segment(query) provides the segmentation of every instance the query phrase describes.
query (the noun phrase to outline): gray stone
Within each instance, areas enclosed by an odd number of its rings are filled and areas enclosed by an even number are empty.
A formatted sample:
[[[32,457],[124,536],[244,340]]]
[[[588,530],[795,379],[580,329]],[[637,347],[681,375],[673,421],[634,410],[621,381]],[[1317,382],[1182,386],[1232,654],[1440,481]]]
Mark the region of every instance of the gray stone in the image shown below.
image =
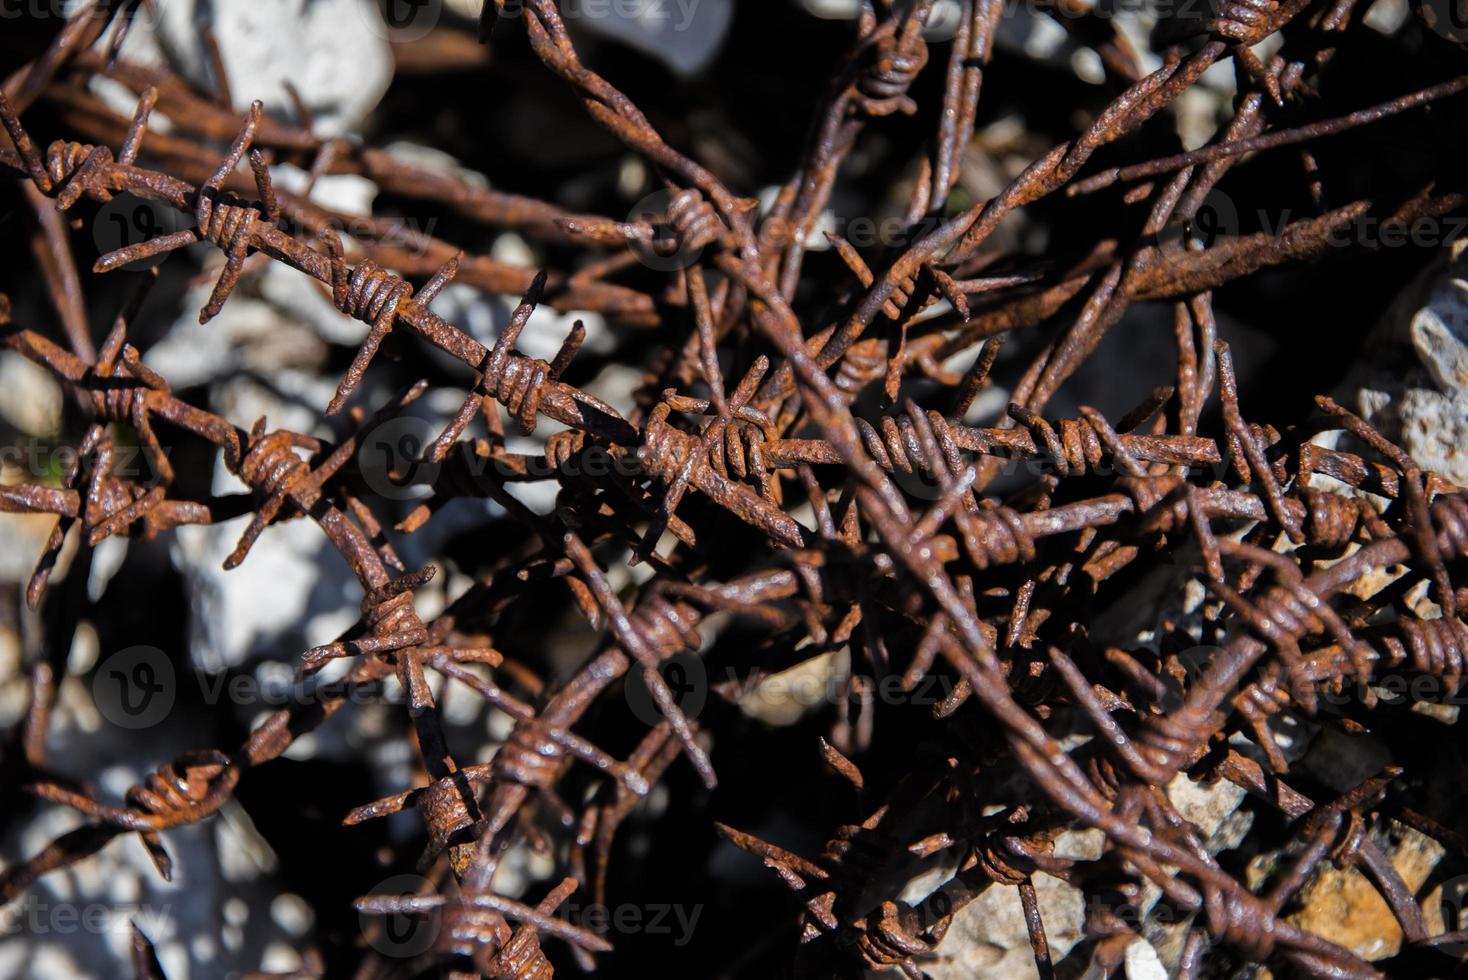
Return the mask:
[[[221,55],[235,109],[244,112],[253,100],[260,99],[270,111],[288,117],[294,116],[294,104],[287,93],[287,83],[294,87],[315,117],[315,129],[321,135],[339,135],[357,129],[387,89],[394,68],[386,28],[375,5],[364,0],[253,0],[249,3],[212,3],[205,0],[170,0],[143,8],[123,47],[123,58],[134,63],[170,65],[205,92],[218,89],[203,45],[199,43],[200,29],[207,27],[216,38],[229,38],[229,44],[221,44]]]

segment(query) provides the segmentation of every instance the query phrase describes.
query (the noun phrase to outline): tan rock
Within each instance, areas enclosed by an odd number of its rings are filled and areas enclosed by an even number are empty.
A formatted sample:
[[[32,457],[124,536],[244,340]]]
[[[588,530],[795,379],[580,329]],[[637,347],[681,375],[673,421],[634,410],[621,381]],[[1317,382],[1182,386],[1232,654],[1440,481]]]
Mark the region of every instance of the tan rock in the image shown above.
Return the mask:
[[[1340,869],[1326,863],[1301,893],[1299,911],[1286,917],[1292,924],[1346,948],[1370,962],[1396,955],[1402,946],[1402,931],[1388,905],[1371,882],[1354,868]],[[1390,833],[1394,841],[1377,841],[1387,847],[1394,866],[1414,894],[1444,854],[1442,846],[1419,832],[1393,822]]]
[[[1016,888],[994,885],[957,914],[934,959],[922,962],[922,969],[936,980],[968,980],[977,976],[995,980],[1031,980],[1036,974],[1021,902]],[[1063,882],[1042,874],[1034,878],[1039,905],[1053,961],[1063,958],[1083,937],[1084,907],[1081,893]]]

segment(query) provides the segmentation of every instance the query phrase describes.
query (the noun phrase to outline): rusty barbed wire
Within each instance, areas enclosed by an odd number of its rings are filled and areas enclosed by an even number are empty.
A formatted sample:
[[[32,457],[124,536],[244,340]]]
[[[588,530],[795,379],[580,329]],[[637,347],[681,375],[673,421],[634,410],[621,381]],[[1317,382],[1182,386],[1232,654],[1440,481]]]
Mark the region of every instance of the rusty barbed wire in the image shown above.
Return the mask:
[[[0,510],[57,516],[25,597],[48,604],[70,526],[84,530],[82,547],[248,517],[225,568],[239,567],[275,524],[303,517],[320,529],[361,586],[360,620],[340,636],[287,658],[311,686],[305,703],[270,713],[233,752],[198,747],[160,765],[116,805],[39,770],[57,686],[38,660],[23,732],[31,792],[87,822],[0,873],[2,900],[136,832],[163,878],[174,870],[162,834],[213,818],[258,771],[357,697],[400,686],[416,780],[412,788],[341,807],[344,827],[411,810],[422,824],[420,894],[359,898],[360,913],[442,919],[419,964],[480,976],[549,977],[558,939],[585,970],[617,944],[567,908],[574,894],[607,900],[619,830],[687,761],[708,799],[740,747],[739,706],[782,671],[842,655],[822,759],[860,807],[814,860],[713,819],[722,838],[761,859],[797,898],[801,948],[779,955],[796,969],[895,970],[920,978],[960,914],[991,886],[1015,890],[1039,976],[1059,968],[1034,881],[1048,874],[1095,898],[1152,888],[1194,921],[1177,972],[1197,976],[1206,954],[1328,977],[1381,976],[1360,954],[1304,929],[1288,912],[1324,861],[1360,872],[1389,907],[1413,952],[1462,941],[1452,928],[1431,936],[1420,902],[1369,827],[1403,810],[1420,763],[1403,758],[1320,805],[1287,784],[1294,766],[1274,727],[1285,716],[1324,726],[1392,725],[1372,683],[1404,670],[1458,689],[1468,652],[1461,602],[1468,503],[1364,420],[1321,396],[1312,416],[1263,422],[1245,394],[1212,292],[1264,268],[1325,256],[1335,231],[1372,212],[1401,223],[1462,209],[1454,184],[1338,190],[1322,179],[1315,144],[1448,101],[1468,86],[1459,76],[1324,119],[1325,69],[1362,29],[1354,0],[1236,0],[1205,21],[1162,24],[1163,56],[1147,74],[1120,34],[1046,10],[1101,56],[1113,97],[984,201],[956,197],[1004,4],[961,0],[952,40],[932,39],[934,0],[866,3],[793,169],[766,204],[677,148],[619,88],[583,63],[557,3],[485,3],[480,36],[518,36],[620,147],[647,160],[663,193],[659,213],[607,219],[407,164],[378,149],[282,122],[255,101],[242,119],[170,72],[117,59],[132,4],[89,7],[0,92],[0,171],[24,186],[39,229],[35,248],[65,346],[0,296],[0,342],[53,374],[85,419],[61,479],[5,485]],[[96,347],[61,214],[76,215],[126,194],[175,210],[194,224],[100,254],[91,269],[101,277],[200,244],[224,256],[199,321],[217,318],[255,269],[277,262],[318,281],[335,312],[368,328],[320,416],[347,415],[332,439],[223,417],[176,392],[129,340],[151,273]],[[276,191],[271,167],[304,163],[312,182],[340,173],[556,247],[540,270],[510,265],[429,235],[345,238],[309,194]],[[915,124],[935,127],[896,203],[904,233],[877,250],[828,233],[837,266],[814,261],[810,242],[865,136]],[[1044,414],[1132,308],[1157,300],[1173,304],[1176,375],[1117,418],[1083,405],[1074,419]],[[1289,818],[1276,876],[1263,888],[1230,870],[1166,794],[1175,781],[1222,778],[1262,798]],[[488,499],[529,541],[491,556],[436,617],[418,611],[440,565],[408,569],[397,550],[454,499]],[[607,314],[614,326],[662,330],[625,409],[581,383],[587,327],[578,319],[549,362],[517,349],[540,306]],[[1233,228],[1205,244],[1188,237],[1208,198],[1236,168],[1276,177],[1284,146],[1295,146],[1316,212],[1259,233]],[[1080,258],[1000,253],[993,240],[1007,216],[1133,183],[1116,201],[1127,217],[1085,239]],[[1097,612],[1121,603],[1160,556],[1204,593],[1188,626],[1169,622],[1149,648],[1106,635]],[[1224,59],[1239,78],[1231,117],[1201,148],[1135,158],[1160,118]],[[426,475],[411,509],[385,495],[366,448],[431,389],[455,394],[459,409],[393,466]],[[516,603],[565,601],[599,634],[575,662],[539,672],[519,661]],[[888,780],[872,747],[905,738],[901,724],[875,718],[872,687],[891,678],[909,695],[930,678],[948,685],[923,718],[936,749]],[[519,300],[491,346],[429,309],[453,281]],[[509,719],[492,757],[469,759],[444,724],[449,688]],[[449,354],[468,374],[416,384],[384,400],[385,352],[406,341]],[[170,451],[175,437],[203,444],[243,492],[189,499]],[[1081,955],[1109,974],[1140,932],[1110,910],[1088,907]],[[497,886],[506,854],[521,846],[549,856],[553,883],[535,905]],[[1030,356],[997,419],[970,424],[1005,339]],[[733,663],[707,712],[684,701],[685,664]],[[950,850],[959,863],[925,899],[903,900],[914,860]],[[1089,827],[1105,840],[1099,860],[1055,856],[1057,836]],[[92,78],[123,84],[138,96],[132,117],[117,117],[87,88]],[[76,135],[39,148],[26,127],[41,104]],[[681,258],[658,289],[633,267],[644,249]],[[620,700],[636,714],[636,744],[601,740]],[[134,926],[136,975],[163,975],[150,940]],[[1206,664],[1190,675],[1177,646],[1218,640]],[[552,483],[554,505],[533,509],[510,486]],[[116,447],[125,437],[139,444],[147,471],[122,466]],[[731,652],[727,621],[762,638]],[[500,410],[536,448],[509,447]],[[1446,846],[1458,830],[1412,817]],[[971,367],[946,365],[982,344]],[[1062,720],[1088,735],[1062,742]]]

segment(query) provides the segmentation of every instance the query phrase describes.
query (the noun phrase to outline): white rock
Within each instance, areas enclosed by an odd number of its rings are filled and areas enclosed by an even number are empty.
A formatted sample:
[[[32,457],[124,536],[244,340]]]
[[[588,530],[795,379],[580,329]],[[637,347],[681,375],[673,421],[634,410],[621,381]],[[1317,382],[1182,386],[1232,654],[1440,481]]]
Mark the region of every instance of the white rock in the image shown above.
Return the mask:
[[[925,35],[931,39],[949,39],[956,33],[960,22],[961,8],[957,0],[938,0],[930,12]],[[861,0],[798,0],[800,6],[808,13],[821,19],[840,20],[853,20],[860,14]]]
[[[575,3],[562,5],[562,16],[573,24],[618,40],[661,61],[674,71],[684,75],[696,73],[712,61],[727,34],[733,14],[733,0],[637,0],[633,3]]]
[[[324,362],[325,348],[317,333],[337,341],[329,332],[332,327],[340,331],[341,343],[360,339],[351,322],[332,307],[323,292],[313,295],[314,281],[278,263],[271,263],[256,276],[248,276],[217,317],[206,324],[199,324],[197,312],[214,286],[212,278],[186,292],[182,314],[164,337],[144,354],[143,362],[166,377],[175,388],[189,387],[233,376],[246,369],[271,376],[287,368],[313,368]],[[276,301],[266,303],[249,294],[258,290]],[[299,315],[314,311],[319,317]],[[282,315],[284,309],[298,315]],[[218,272],[211,257],[211,269]]]
[[[313,924],[314,918],[310,905],[300,896],[290,892],[276,897],[271,904],[271,915],[273,920],[290,935],[298,937],[305,936]]]
[[[1468,335],[1468,283],[1455,277],[1441,301],[1423,308],[1413,320],[1411,327],[1412,344],[1419,358],[1442,390],[1446,392],[1461,393],[1468,392],[1468,346],[1464,343]]]
[[[1127,946],[1124,957],[1124,967],[1127,980],[1167,980],[1168,974],[1160,960],[1156,950],[1146,940],[1139,940]]]
[[[261,970],[269,973],[292,974],[300,970],[302,966],[302,960],[299,952],[287,943],[277,942],[267,947],[261,962]]]
[[[329,546],[318,529],[302,519],[273,526],[265,531],[242,566],[227,573],[221,567],[246,523],[243,519],[218,526],[180,528],[172,557],[188,579],[191,609],[190,637],[195,665],[211,673],[238,664],[254,653],[295,647],[298,652],[313,644],[334,639],[321,633],[309,639],[299,633],[299,625],[313,608],[324,604],[341,613],[335,619],[343,631],[358,617],[339,585],[346,577],[334,573]],[[271,610],[268,616],[259,615],[262,609]]]
[[[1451,395],[1420,389],[1405,391],[1396,406],[1403,448],[1422,466],[1438,473],[1460,486],[1468,485],[1468,457],[1463,456],[1468,443],[1468,395],[1457,393]]]
[[[1195,782],[1184,775],[1177,775],[1167,787],[1168,797],[1181,815],[1199,828],[1205,837],[1211,837],[1220,827],[1228,816],[1236,811],[1246,794],[1245,790],[1233,783],[1222,779],[1210,786]]]
[[[966,980],[975,976],[992,980],[1030,980],[1036,973],[1020,898],[1015,888],[995,885],[991,887],[956,915],[933,960],[924,960],[922,969],[936,980]],[[1081,892],[1059,880],[1040,873],[1033,880],[1053,960],[1062,959],[1083,937],[1084,908]]]
[[[383,150],[396,161],[430,172],[452,177],[476,188],[489,189],[490,183],[483,173],[467,167],[451,155],[435,147],[408,141],[395,141],[384,145]]]
[[[204,0],[173,0],[152,6],[156,13],[140,13],[122,49],[125,60],[147,64],[165,62],[206,92],[215,89],[211,66],[198,39],[201,26],[209,27],[218,41],[234,107],[244,113],[255,98],[264,102],[268,110],[289,117],[294,115],[294,104],[287,93],[287,83],[294,87],[315,117],[315,130],[322,135],[339,135],[356,129],[378,102],[390,82],[393,66],[386,28],[375,5],[367,0],[252,0],[248,3],[215,3]]]
[[[191,653],[196,666],[207,673],[223,670],[257,653],[288,658],[317,643],[329,642],[358,619],[362,591],[348,567],[309,518],[299,517],[272,525],[262,534],[241,566],[228,572],[221,567],[248,523],[247,516],[216,525],[183,527],[173,536],[172,557],[186,579],[191,608],[190,625]],[[270,429],[283,428],[308,432],[319,425],[319,409],[330,397],[332,382],[293,372],[279,372],[271,378],[280,395],[241,376],[217,387],[215,401],[222,414],[246,429],[263,414]],[[224,467],[222,456],[217,460],[213,488],[218,495],[243,492],[241,482]]]
[[[8,583],[24,583],[28,581],[57,519],[53,515],[39,514],[8,514],[0,522],[0,579]],[[74,553],[77,536],[74,532],[69,536],[57,568],[52,574],[52,582],[59,582]],[[16,473],[14,479],[30,481],[28,477]],[[6,483],[11,482],[12,473],[6,473]]]
[[[1419,464],[1460,486],[1468,486],[1468,386],[1468,282],[1462,277],[1463,262],[1455,262],[1428,273],[1418,285],[1405,291],[1393,312],[1368,341],[1347,389],[1352,390],[1358,411],[1401,445]]]
[[[29,436],[47,436],[59,430],[62,396],[60,387],[48,370],[15,351],[0,351],[0,419]]]
[[[110,537],[100,542],[94,551],[93,560],[88,582],[88,596],[90,601],[97,602],[102,596],[108,584],[122,566],[126,558],[128,547],[128,541],[120,537]]]

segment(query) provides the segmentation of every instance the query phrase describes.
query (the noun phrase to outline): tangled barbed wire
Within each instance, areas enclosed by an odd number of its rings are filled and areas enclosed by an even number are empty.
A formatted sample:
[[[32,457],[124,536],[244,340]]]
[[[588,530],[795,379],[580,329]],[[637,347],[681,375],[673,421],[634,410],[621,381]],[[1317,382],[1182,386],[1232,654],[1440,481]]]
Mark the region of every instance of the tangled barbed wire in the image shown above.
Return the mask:
[[[605,900],[618,829],[685,758],[707,794],[741,749],[738,724],[691,707],[686,674],[734,623],[747,639],[726,684],[702,686],[735,705],[772,675],[842,650],[851,658],[821,760],[861,804],[861,821],[828,829],[816,859],[714,819],[721,838],[759,858],[798,899],[799,941],[779,953],[797,972],[895,970],[919,978],[961,913],[992,886],[1017,889],[1039,975],[1058,970],[1035,888],[1040,875],[1065,880],[1087,899],[1085,955],[1109,976],[1144,929],[1114,912],[1147,891],[1191,924],[1173,972],[1199,977],[1213,958],[1334,977],[1381,976],[1361,954],[1301,927],[1291,905],[1325,864],[1360,869],[1402,926],[1403,956],[1468,941],[1468,929],[1429,930],[1419,896],[1368,829],[1387,818],[1412,826],[1467,861],[1461,832],[1420,812],[1410,754],[1334,798],[1297,781],[1275,725],[1284,716],[1395,733],[1398,718],[1372,685],[1401,670],[1459,687],[1468,653],[1460,570],[1468,551],[1468,501],[1367,422],[1320,392],[1312,413],[1272,425],[1246,419],[1228,331],[1215,314],[1212,292],[1266,268],[1325,256],[1335,231],[1369,213],[1398,225],[1463,209],[1448,159],[1422,187],[1323,190],[1308,162],[1324,139],[1445,101],[1468,87],[1466,75],[1324,119],[1326,68],[1367,29],[1358,0],[1240,0],[1168,41],[1153,69],[1105,21],[1052,12],[1097,51],[1114,98],[988,198],[963,206],[957,193],[1005,3],[963,0],[951,41],[924,40],[935,0],[867,2],[796,167],[765,203],[735,191],[710,167],[671,145],[629,97],[584,63],[553,0],[486,0],[480,37],[524,36],[537,59],[623,147],[647,160],[666,193],[662,212],[617,221],[482,187],[274,117],[257,101],[243,117],[166,72],[115,58],[136,4],[99,3],[82,11],[0,92],[1,166],[38,214],[59,341],[0,297],[0,341],[64,382],[84,420],[73,463],[56,482],[5,485],[0,509],[58,517],[25,596],[78,617],[78,594],[52,582],[71,525],[86,532],[77,547],[249,517],[228,569],[282,521],[313,521],[362,588],[360,621],[336,640],[279,655],[307,677],[346,661],[301,704],[270,713],[235,750],[193,745],[113,805],[49,771],[45,745],[65,658],[38,656],[7,776],[88,822],[0,873],[0,901],[136,832],[167,878],[166,832],[208,819],[308,732],[395,677],[422,785],[378,800],[347,800],[340,830],[406,810],[422,819],[424,893],[360,899],[368,915],[443,917],[437,940],[411,967],[525,978],[551,975],[550,939],[588,970],[616,941],[562,909],[574,893]],[[130,269],[196,243],[224,254],[201,323],[216,317],[264,264],[282,264],[321,284],[334,309],[368,330],[320,417],[348,415],[336,440],[223,416],[175,392],[128,337],[156,271]],[[555,267],[527,270],[423,234],[410,254],[390,239],[342,238],[321,206],[273,184],[271,167],[304,162],[313,179],[346,173],[558,248]],[[812,261],[821,220],[861,137],[901,116],[936,124],[900,206],[911,236],[879,252],[831,235],[840,265]],[[433,474],[411,513],[399,513],[364,453],[369,439],[433,387],[424,381],[384,398],[382,352],[402,343],[436,347],[467,367],[453,419],[393,466]],[[1045,414],[1134,305],[1171,304],[1176,374],[1115,422],[1093,407],[1059,420]],[[489,498],[535,542],[491,557],[477,580],[432,618],[415,601],[437,569],[406,567],[397,550],[450,499]],[[125,194],[176,210],[194,225],[96,256],[92,272],[139,283],[99,347],[93,340],[63,215]],[[516,349],[541,305],[605,314],[618,329],[660,331],[632,404],[618,406],[567,380],[587,332],[579,321],[549,362]],[[1221,859],[1167,793],[1179,781],[1242,786],[1283,823],[1277,869],[1261,883]],[[1209,196],[1236,167],[1311,183],[1318,210],[1271,231],[1191,235]],[[1006,217],[1118,186],[1116,219],[1073,255],[1028,255],[991,246]],[[514,630],[498,628],[512,602],[551,594],[603,634],[571,672],[535,671],[516,658]],[[1136,160],[1157,118],[1225,59],[1238,76],[1231,116],[1202,148]],[[1162,562],[1215,597],[1144,645],[1108,636],[1098,622]],[[929,719],[936,750],[911,756],[899,779],[868,774],[909,734],[873,707],[870,679],[911,691],[932,677],[947,683]],[[488,760],[451,744],[435,691],[452,679],[509,718],[508,736]],[[521,301],[491,347],[429,308],[452,281]],[[207,443],[243,492],[225,496],[184,487],[166,448],[177,438]],[[524,845],[547,852],[559,882],[535,905],[496,890],[505,855]],[[971,424],[1005,342],[1045,333],[991,425]],[[620,755],[575,730],[635,690],[645,699],[634,747]],[[56,108],[78,135],[41,148],[27,126],[38,102]],[[118,118],[83,84],[103,77],[134,91],[136,113]],[[912,861],[942,855],[950,871],[923,896],[908,894]],[[1055,841],[1074,830],[1098,830],[1105,844],[1093,859],[1059,855]],[[541,452],[512,452],[501,411],[527,436],[559,424]],[[556,485],[555,506],[536,511],[510,489],[529,480]],[[142,447],[146,473],[115,466],[122,429]],[[137,975],[162,975],[147,936],[137,932]],[[645,248],[677,260],[634,275]],[[1179,651],[1213,644],[1211,657],[1185,669]],[[369,949],[365,976],[393,966]]]

